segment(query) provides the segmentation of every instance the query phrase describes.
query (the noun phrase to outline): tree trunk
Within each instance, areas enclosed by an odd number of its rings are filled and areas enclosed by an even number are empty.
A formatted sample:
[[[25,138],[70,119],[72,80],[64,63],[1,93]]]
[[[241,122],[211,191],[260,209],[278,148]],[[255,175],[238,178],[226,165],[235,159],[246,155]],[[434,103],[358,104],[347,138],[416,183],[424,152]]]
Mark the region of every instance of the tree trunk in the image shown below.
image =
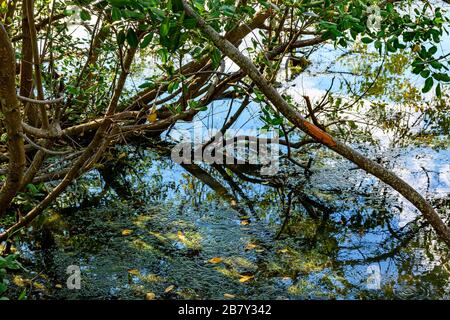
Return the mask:
[[[23,36],[22,41],[21,56],[22,56],[20,68],[20,95],[24,97],[31,97],[33,86],[33,56],[30,32],[29,28],[29,24],[27,16],[27,9],[25,5],[22,5],[22,32]],[[31,103],[25,103],[25,113],[28,123],[35,127],[39,126],[38,125],[38,114],[35,105]]]
[[[4,26],[0,23],[0,110],[4,119],[3,124],[6,129],[8,137],[8,145],[9,165],[7,179],[0,191],[0,216],[4,214],[21,185],[25,163],[25,156],[24,143],[22,133],[22,122],[19,102],[17,98],[15,83],[15,54],[9,38]]]

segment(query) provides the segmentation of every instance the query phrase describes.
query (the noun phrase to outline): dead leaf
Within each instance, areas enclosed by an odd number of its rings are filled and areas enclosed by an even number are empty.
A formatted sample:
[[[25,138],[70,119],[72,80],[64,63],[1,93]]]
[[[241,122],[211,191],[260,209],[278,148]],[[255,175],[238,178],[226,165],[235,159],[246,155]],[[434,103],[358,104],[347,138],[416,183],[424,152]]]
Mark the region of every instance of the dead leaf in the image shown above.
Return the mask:
[[[175,287],[174,285],[172,285],[168,286],[165,290],[164,293],[168,293],[172,291]]]
[[[226,293],[225,292],[224,297],[227,298],[231,299],[235,298],[235,295],[230,294]]]
[[[242,276],[239,280],[239,282],[244,283],[249,281],[255,277],[253,276],[246,275]]]
[[[140,274],[139,270],[135,269],[132,269],[128,270],[128,273],[136,276],[139,276]]]
[[[147,116],[147,121],[148,119],[149,123],[152,123],[156,121],[157,119],[157,113],[154,111]]]
[[[62,289],[62,285],[61,284],[57,284],[56,283],[55,288],[60,289]]]
[[[129,229],[125,229],[123,230],[122,231],[122,235],[124,236],[128,236],[132,234],[133,232],[134,231]]]
[[[151,292],[147,293],[146,292],[145,299],[146,300],[155,300],[156,298],[156,297],[155,293]]]
[[[246,219],[247,220],[241,220],[241,225],[247,225],[251,222],[250,221]]]
[[[215,258],[211,258],[211,259],[207,261],[210,263],[215,264],[219,263],[223,261],[223,259],[219,257],[213,257]]]
[[[180,241],[185,242],[186,240],[186,236],[185,238],[184,234],[180,231],[179,230],[177,234]]]
[[[252,243],[248,243],[245,248],[245,250],[252,250],[256,248],[258,246]]]

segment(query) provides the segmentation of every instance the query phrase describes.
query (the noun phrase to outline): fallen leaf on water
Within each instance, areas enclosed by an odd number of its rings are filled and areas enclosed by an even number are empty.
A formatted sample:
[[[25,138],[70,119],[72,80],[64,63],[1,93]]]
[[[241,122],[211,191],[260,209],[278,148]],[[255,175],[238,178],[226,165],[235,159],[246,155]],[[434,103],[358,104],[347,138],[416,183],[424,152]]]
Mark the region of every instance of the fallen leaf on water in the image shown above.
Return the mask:
[[[168,293],[174,289],[176,287],[173,285],[171,285],[167,287],[164,292],[167,293]]]
[[[242,220],[241,223],[241,225],[247,225],[251,222],[248,220]]]
[[[258,246],[252,243],[248,243],[245,248],[245,250],[251,250],[256,248]]]
[[[289,251],[287,250],[289,249],[285,248],[278,251],[281,253],[286,253]]]
[[[177,235],[178,235],[179,240],[183,242],[186,241],[186,237],[184,235],[181,231],[178,231]]]
[[[209,263],[216,264],[222,262],[223,259],[219,257],[213,257],[215,258],[210,258],[212,259],[208,260]]]
[[[61,284],[57,284],[56,283],[55,288],[60,289],[62,289],[62,285]]]
[[[239,282],[243,283],[247,282],[253,278],[254,278],[254,276],[250,276],[247,275],[243,276],[239,279]]]
[[[230,294],[226,293],[224,295],[225,298],[230,298],[231,299],[235,298],[235,295]]]
[[[126,229],[122,230],[122,235],[125,236],[131,235],[133,232],[134,231],[129,229]]]
[[[145,298],[145,300],[154,300],[156,299],[156,295],[152,292],[148,292],[150,293],[146,293]]]
[[[132,269],[128,270],[128,273],[133,275],[138,276],[140,274],[139,270],[135,269]]]

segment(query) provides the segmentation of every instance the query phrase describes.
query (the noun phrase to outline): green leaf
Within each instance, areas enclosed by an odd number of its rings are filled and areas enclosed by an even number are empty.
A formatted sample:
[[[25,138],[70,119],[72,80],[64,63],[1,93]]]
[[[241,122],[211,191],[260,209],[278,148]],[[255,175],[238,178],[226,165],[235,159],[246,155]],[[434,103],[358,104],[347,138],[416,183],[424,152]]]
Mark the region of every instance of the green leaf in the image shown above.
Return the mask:
[[[155,33],[148,33],[150,34],[146,35],[140,45],[140,48],[146,48],[151,42],[153,38],[154,34]]]
[[[91,20],[91,16],[89,12],[85,10],[82,10],[80,13],[80,17],[83,21],[87,21]]]
[[[361,40],[363,43],[368,44],[373,42],[374,40],[368,37],[363,37]]]
[[[185,18],[183,22],[183,26],[187,29],[191,29],[195,28],[197,24],[197,20],[194,18],[187,17],[189,18]]]
[[[423,93],[426,93],[430,91],[433,86],[434,82],[433,78],[431,77],[430,77],[426,79],[425,84],[422,90]]]
[[[0,294],[1,294],[7,290],[7,285],[5,283],[1,282],[0,283]]]
[[[215,47],[212,51],[211,55],[211,59],[213,64],[213,68],[217,68],[220,65],[221,61],[221,55],[222,57],[220,50],[216,48]]]
[[[421,72],[420,73],[421,77],[426,78],[428,78],[430,75],[430,70],[425,70]]]
[[[122,16],[121,10],[115,7],[112,8],[112,14],[111,12],[112,17],[112,20],[115,21],[119,20],[123,17]]]
[[[441,89],[441,84],[438,84],[436,87],[436,96],[439,98],[441,98],[442,94]]]
[[[27,289],[24,289],[21,293],[18,298],[18,300],[26,300],[27,296],[26,297]]]
[[[434,55],[437,51],[438,50],[436,46],[432,46],[428,51],[428,53],[430,56]]]
[[[169,26],[169,21],[167,18],[161,25],[160,29],[160,33],[161,37],[165,37],[169,34],[170,24]]]
[[[139,41],[137,36],[135,32],[132,28],[129,28],[126,37],[127,43],[133,48],[137,48],[139,44]]]
[[[450,76],[448,74],[444,73],[434,73],[433,76],[437,81],[450,82]]]
[[[126,36],[123,30],[120,30],[117,36],[117,41],[119,45],[123,45],[125,41],[126,37]]]
[[[117,7],[122,7],[128,4],[129,4],[130,0],[108,0],[108,1],[112,6]]]

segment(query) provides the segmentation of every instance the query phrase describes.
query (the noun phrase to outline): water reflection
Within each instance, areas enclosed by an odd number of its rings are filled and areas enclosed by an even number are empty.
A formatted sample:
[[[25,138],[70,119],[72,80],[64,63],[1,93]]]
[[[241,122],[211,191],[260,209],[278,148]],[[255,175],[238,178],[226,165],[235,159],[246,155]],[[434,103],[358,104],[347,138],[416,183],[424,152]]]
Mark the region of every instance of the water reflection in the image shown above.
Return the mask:
[[[118,156],[78,183],[87,191],[80,194],[80,186],[60,200],[64,207],[40,225],[35,225],[35,241],[23,245],[23,251],[33,265],[33,270],[45,270],[38,278],[46,290],[32,289],[37,298],[62,298],[143,299],[146,293],[154,293],[158,299],[203,298],[221,299],[227,297],[246,299],[363,298],[449,298],[449,276],[448,251],[435,241],[429,228],[417,217],[406,223],[400,224],[399,214],[405,209],[401,199],[371,178],[361,179],[362,172],[351,170],[343,179],[340,172],[343,168],[341,163],[338,171],[330,169],[329,164],[311,175],[305,175],[303,171],[285,165],[277,176],[266,179],[247,171],[245,176],[255,180],[243,181],[231,169],[200,165],[200,179],[196,177],[197,170],[187,170],[171,161],[164,151],[166,147],[160,144],[160,153],[130,146],[123,157],[124,148],[116,150]],[[74,264],[82,267],[82,290],[74,291],[65,289],[65,267]],[[380,290],[370,289],[369,281],[374,267],[380,271]],[[223,175],[224,170],[240,189],[236,191]],[[449,201],[441,200],[440,210],[449,209]],[[213,189],[216,184],[227,190],[227,194]]]

